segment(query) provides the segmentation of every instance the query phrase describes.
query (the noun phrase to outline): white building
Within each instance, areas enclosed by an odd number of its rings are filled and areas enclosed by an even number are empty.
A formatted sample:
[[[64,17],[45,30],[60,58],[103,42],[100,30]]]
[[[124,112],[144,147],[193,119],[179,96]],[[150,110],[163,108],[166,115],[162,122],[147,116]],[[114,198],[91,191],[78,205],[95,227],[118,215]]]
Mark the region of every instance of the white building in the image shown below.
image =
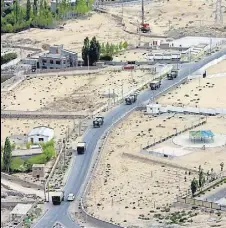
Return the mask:
[[[54,130],[51,128],[43,126],[34,128],[29,132],[28,137],[28,142],[36,143],[43,142],[47,142],[51,140],[54,136]]]

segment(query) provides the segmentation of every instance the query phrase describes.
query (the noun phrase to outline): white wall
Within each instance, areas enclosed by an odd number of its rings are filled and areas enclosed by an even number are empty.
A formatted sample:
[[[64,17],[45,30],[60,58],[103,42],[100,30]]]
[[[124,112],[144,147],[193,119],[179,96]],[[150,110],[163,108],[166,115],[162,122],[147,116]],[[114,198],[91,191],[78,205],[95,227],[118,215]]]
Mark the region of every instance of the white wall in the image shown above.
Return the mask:
[[[42,142],[47,142],[51,140],[53,137],[44,136],[40,136],[34,135],[36,136],[28,136],[28,142],[31,142],[31,138],[33,138],[33,143],[39,143],[43,141],[39,141],[39,138],[43,138],[45,140]]]

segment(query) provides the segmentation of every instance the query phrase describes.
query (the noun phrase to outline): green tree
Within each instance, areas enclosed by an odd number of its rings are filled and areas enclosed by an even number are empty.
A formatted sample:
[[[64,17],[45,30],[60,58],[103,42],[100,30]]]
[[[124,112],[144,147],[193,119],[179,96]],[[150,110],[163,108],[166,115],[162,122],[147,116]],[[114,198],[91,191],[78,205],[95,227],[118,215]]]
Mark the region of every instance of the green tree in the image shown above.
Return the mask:
[[[9,174],[10,169],[10,165],[12,158],[12,150],[10,141],[8,137],[7,137],[5,141],[3,156],[3,161],[5,169]]]
[[[199,167],[199,177],[198,184],[199,182],[199,187],[202,187],[204,185],[205,181],[204,173],[202,168],[201,167],[200,165]]]
[[[33,5],[33,12],[34,16],[37,16],[38,10],[38,0],[34,0]]]
[[[123,44],[122,40],[119,44],[119,50],[121,51],[123,48]]]
[[[123,48],[126,49],[128,48],[128,43],[125,41],[123,44]]]
[[[14,9],[15,23],[17,23],[19,19],[19,18],[20,14],[19,16],[20,11],[20,7],[18,1],[19,0],[15,0],[14,3]]]
[[[105,54],[108,55],[109,55],[110,51],[110,46],[108,42],[107,43],[105,47]]]
[[[103,42],[101,45],[101,54],[103,54],[104,56],[105,52],[105,44]]]
[[[119,49],[119,45],[115,45],[115,53],[118,53]]]
[[[31,4],[30,0],[27,0],[26,9],[26,19],[27,21],[30,20],[31,14]]]
[[[84,61],[84,65],[87,66],[88,64],[89,54],[90,44],[89,39],[87,36],[84,40],[84,44],[82,50],[82,58]]]
[[[198,180],[197,182],[196,178],[194,178],[191,183],[191,190],[193,197],[195,193],[197,191],[198,185]]]
[[[99,60],[100,56],[100,47],[99,42],[95,39],[97,38],[93,37],[90,43],[89,51],[89,55],[90,65],[92,65]]]
[[[89,10],[89,8],[87,4],[86,0],[78,0],[76,4],[76,9],[77,13],[82,14],[84,14],[88,12]]]

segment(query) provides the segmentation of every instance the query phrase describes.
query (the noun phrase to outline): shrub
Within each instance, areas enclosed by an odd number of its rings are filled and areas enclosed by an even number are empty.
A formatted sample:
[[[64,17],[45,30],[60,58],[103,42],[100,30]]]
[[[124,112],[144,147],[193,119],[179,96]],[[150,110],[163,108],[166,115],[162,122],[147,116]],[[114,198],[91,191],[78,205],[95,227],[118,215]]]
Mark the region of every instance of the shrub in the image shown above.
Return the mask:
[[[104,56],[100,56],[100,60],[111,61],[113,60],[113,57],[108,55],[102,55]]]
[[[26,169],[24,166],[24,160],[21,160],[23,159],[16,157],[18,158],[13,158],[10,165],[10,169],[15,172],[16,171],[25,171]]]
[[[1,57],[1,65],[2,65],[11,61],[12,60],[17,58],[17,54],[15,53],[8,53],[2,56]]]
[[[25,164],[27,171],[31,171],[32,169],[32,165],[35,164],[45,164],[46,162],[46,158],[45,154],[39,154],[41,155],[37,155],[30,158],[25,161]]]

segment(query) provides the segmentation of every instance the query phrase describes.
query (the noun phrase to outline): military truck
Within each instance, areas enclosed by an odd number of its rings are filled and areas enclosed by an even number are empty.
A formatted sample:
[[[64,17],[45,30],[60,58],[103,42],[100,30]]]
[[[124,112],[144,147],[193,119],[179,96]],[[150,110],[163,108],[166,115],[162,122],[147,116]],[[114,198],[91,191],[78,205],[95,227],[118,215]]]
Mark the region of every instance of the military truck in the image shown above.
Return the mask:
[[[95,117],[93,120],[93,126],[94,128],[99,127],[102,125],[103,125],[104,121],[104,117]]]
[[[155,89],[160,88],[161,84],[161,80],[156,80],[152,81],[149,85],[149,86],[151,89],[152,90],[157,90]]]
[[[86,142],[78,142],[77,145],[77,153],[80,154],[84,154],[86,150]]]
[[[174,69],[172,70],[171,71],[172,76],[173,74],[173,78],[177,78],[178,74],[178,70]]]
[[[60,191],[61,192],[54,192],[52,195],[52,201],[53,205],[60,205],[63,200],[64,202],[64,192]]]
[[[131,104],[136,102],[137,98],[137,94],[132,94],[134,95],[131,95],[125,98],[125,101],[126,105],[131,105]]]

